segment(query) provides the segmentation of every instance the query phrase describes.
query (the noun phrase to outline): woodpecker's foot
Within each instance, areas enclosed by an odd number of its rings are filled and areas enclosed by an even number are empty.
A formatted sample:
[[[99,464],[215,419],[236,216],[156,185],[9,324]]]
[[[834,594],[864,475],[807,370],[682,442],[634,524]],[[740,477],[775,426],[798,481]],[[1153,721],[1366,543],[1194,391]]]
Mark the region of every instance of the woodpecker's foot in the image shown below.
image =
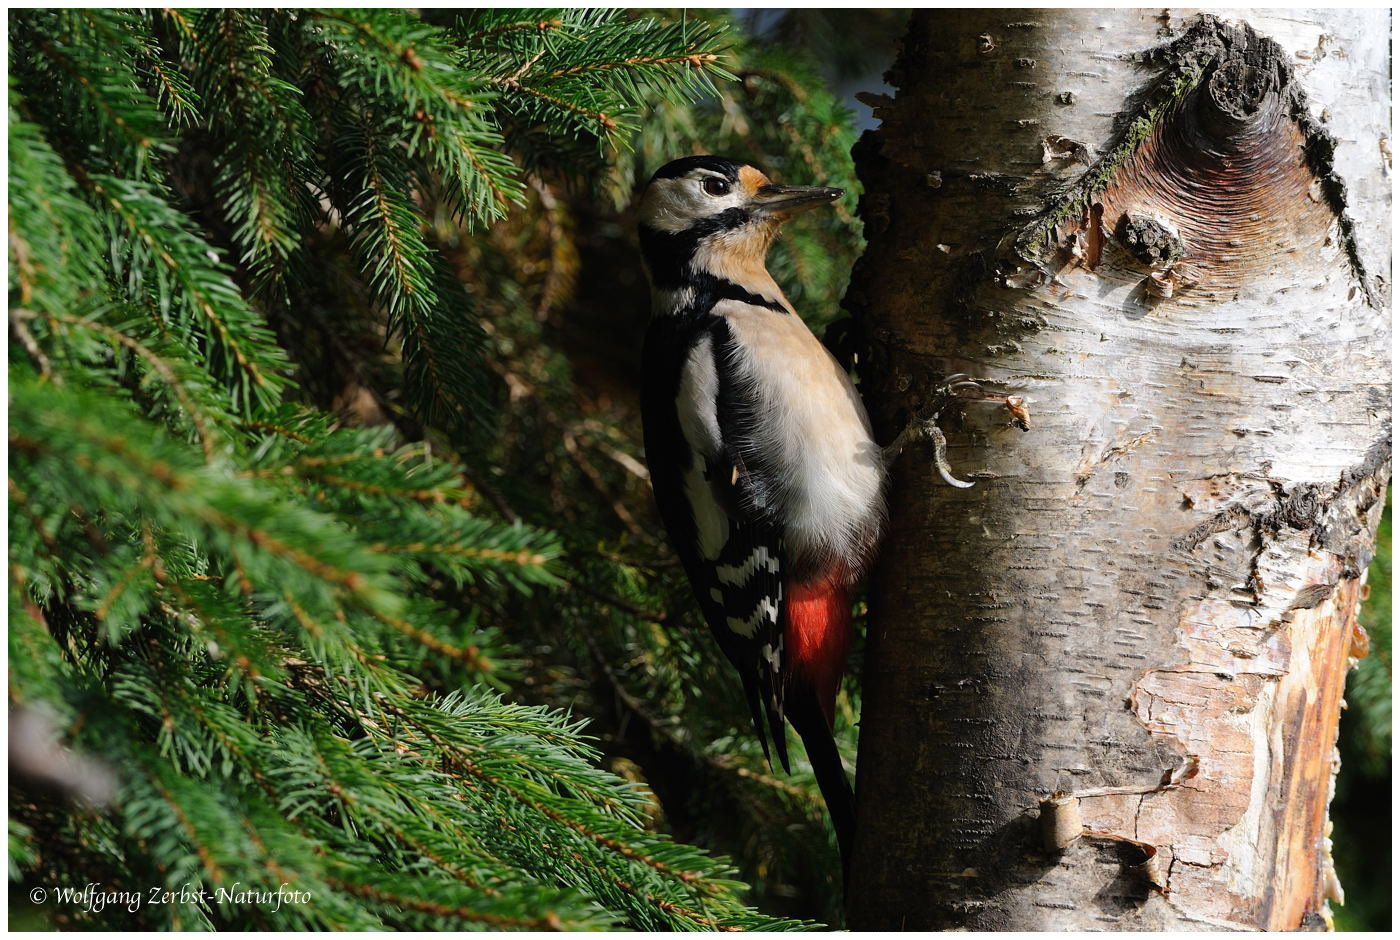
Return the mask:
[[[1020,396],[989,394],[980,383],[965,374],[955,374],[947,378],[934,393],[929,408],[909,423],[889,446],[883,448],[884,465],[891,468],[906,446],[915,439],[929,440],[933,445],[935,464],[941,477],[952,487],[966,488],[973,486],[974,482],[960,480],[953,474],[946,457],[946,439],[937,422],[943,412],[955,402],[989,402],[1003,404],[1010,414],[1012,423],[1024,430],[1029,430],[1029,414]]]
[[[910,441],[917,439],[929,440],[933,445],[935,464],[942,478],[950,485],[961,488],[973,487],[973,482],[959,480],[953,474],[947,462],[946,451],[946,439],[937,423],[937,415],[927,419],[913,421],[903,429],[894,441],[882,450],[886,466],[890,468]]]

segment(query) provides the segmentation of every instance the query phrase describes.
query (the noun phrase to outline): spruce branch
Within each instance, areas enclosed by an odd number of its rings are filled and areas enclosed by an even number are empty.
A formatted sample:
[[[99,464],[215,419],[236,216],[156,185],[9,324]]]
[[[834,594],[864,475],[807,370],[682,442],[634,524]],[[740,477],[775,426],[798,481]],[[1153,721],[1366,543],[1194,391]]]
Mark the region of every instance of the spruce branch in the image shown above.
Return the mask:
[[[200,339],[192,328],[201,321],[228,361],[226,368],[213,356],[210,369],[219,377],[237,376],[237,396],[247,410],[274,401],[283,386],[283,356],[260,317],[242,298],[223,264],[210,260],[211,248],[192,231],[189,221],[143,184],[110,176],[79,174],[79,182],[121,221],[126,235],[126,280],[132,293],[153,289],[163,318],[178,310],[181,314],[176,324],[192,342]]]
[[[134,353],[150,366],[184,408],[195,429],[206,463],[215,460],[213,429],[219,420],[195,402],[190,388],[199,384],[181,362],[163,357],[137,339],[107,324],[62,313],[52,313],[53,320],[84,330],[94,331]],[[26,311],[13,311],[11,315],[34,316]]]
[[[689,638],[637,621],[636,612],[668,608],[669,566],[639,572],[622,562],[633,539],[655,540],[618,487],[637,485],[635,445],[609,410],[579,416],[562,358],[535,357],[541,329],[577,307],[580,194],[567,185],[650,135],[641,117],[658,100],[680,112],[725,80],[731,38],[719,21],[681,25],[615,11],[474,11],[450,27],[401,11],[30,11],[11,17],[10,168],[10,696],[26,708],[53,710],[64,748],[113,770],[122,796],[97,813],[32,779],[11,806],[11,878],[20,883],[122,883],[311,890],[315,904],[272,907],[179,902],[121,915],[132,927],[326,929],[590,928],[717,929],[805,926],[748,908],[727,862],[656,832],[656,797],[608,771],[583,718],[562,710],[577,689],[558,622],[579,616],[636,662],[663,712],[683,701],[705,665]],[[604,499],[549,508],[555,472]],[[111,930],[112,911],[63,911],[66,926]],[[487,344],[535,359],[494,372],[482,361]],[[530,386],[496,426],[501,382]],[[558,592],[565,547],[579,592]],[[548,429],[516,455],[512,441]],[[542,425],[529,415],[541,402],[553,416]],[[512,464],[552,447],[536,467]],[[556,707],[512,703],[524,693]]]

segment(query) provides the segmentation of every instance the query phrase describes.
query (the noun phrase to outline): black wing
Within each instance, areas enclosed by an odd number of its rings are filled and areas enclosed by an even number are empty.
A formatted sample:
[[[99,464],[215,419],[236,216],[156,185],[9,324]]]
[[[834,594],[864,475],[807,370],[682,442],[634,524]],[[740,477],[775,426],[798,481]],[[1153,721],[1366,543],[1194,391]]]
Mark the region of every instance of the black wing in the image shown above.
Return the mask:
[[[783,720],[783,531],[770,511],[772,487],[768,476],[741,459],[741,436],[757,417],[755,399],[733,375],[731,334],[723,318],[704,315],[693,318],[657,318],[649,328],[643,358],[643,416],[647,457],[658,507],[674,546],[682,560],[706,620],[719,645],[740,674],[756,730],[767,756],[769,735],[785,770],[789,768]],[[694,347],[708,336],[718,378],[715,408],[723,443],[713,455],[696,454],[683,432],[676,406],[682,372]],[[696,511],[724,514],[728,531],[712,558],[702,553]],[[701,470],[706,486],[686,491],[686,473]]]

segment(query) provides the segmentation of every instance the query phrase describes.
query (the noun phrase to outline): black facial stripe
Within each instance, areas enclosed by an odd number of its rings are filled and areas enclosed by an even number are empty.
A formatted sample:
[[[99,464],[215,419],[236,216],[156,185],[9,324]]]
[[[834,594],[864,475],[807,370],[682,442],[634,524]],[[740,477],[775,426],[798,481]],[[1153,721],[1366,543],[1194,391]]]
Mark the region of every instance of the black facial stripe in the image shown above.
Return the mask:
[[[745,164],[731,159],[708,155],[679,158],[663,166],[653,175],[652,180],[680,178],[697,169],[705,169],[719,174],[732,182],[737,180],[740,167]]]
[[[639,227],[639,239],[644,258],[650,270],[655,284],[660,287],[678,287],[688,279],[689,265],[702,239],[708,236],[740,227],[751,220],[750,214],[741,208],[733,207],[708,218],[697,221],[688,229],[678,232],[667,232],[652,228],[644,224]]]
[[[688,317],[708,314],[720,300],[732,300],[786,314],[790,312],[781,303],[750,292],[734,282],[703,272],[692,272],[686,279],[684,285],[694,290],[694,297],[683,310],[676,311],[677,315]]]
[[[752,221],[752,216],[747,210],[736,206],[725,210],[715,215],[698,220],[685,232],[679,234],[693,234],[696,241],[709,235],[742,227]]]

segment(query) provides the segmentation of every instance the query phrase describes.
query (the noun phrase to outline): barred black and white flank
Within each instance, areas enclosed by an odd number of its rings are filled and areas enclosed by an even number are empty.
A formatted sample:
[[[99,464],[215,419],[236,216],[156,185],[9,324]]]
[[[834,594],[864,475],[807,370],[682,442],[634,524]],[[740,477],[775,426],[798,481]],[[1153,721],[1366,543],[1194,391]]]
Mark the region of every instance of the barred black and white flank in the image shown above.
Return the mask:
[[[766,253],[783,220],[800,211],[829,203],[843,193],[840,189],[775,185],[752,166],[710,155],[675,160],[658,170],[646,189],[641,212],[640,241],[652,286],[653,312],[644,350],[643,408],[647,457],[658,507],[712,632],[742,677],[758,734],[788,769],[783,721],[786,716],[802,738],[832,816],[844,857],[848,859],[854,812],[852,793],[831,734],[835,698],[844,670],[850,632],[850,591],[868,566],[884,522],[882,457],[861,402],[846,373],[799,318],[765,267]]]

